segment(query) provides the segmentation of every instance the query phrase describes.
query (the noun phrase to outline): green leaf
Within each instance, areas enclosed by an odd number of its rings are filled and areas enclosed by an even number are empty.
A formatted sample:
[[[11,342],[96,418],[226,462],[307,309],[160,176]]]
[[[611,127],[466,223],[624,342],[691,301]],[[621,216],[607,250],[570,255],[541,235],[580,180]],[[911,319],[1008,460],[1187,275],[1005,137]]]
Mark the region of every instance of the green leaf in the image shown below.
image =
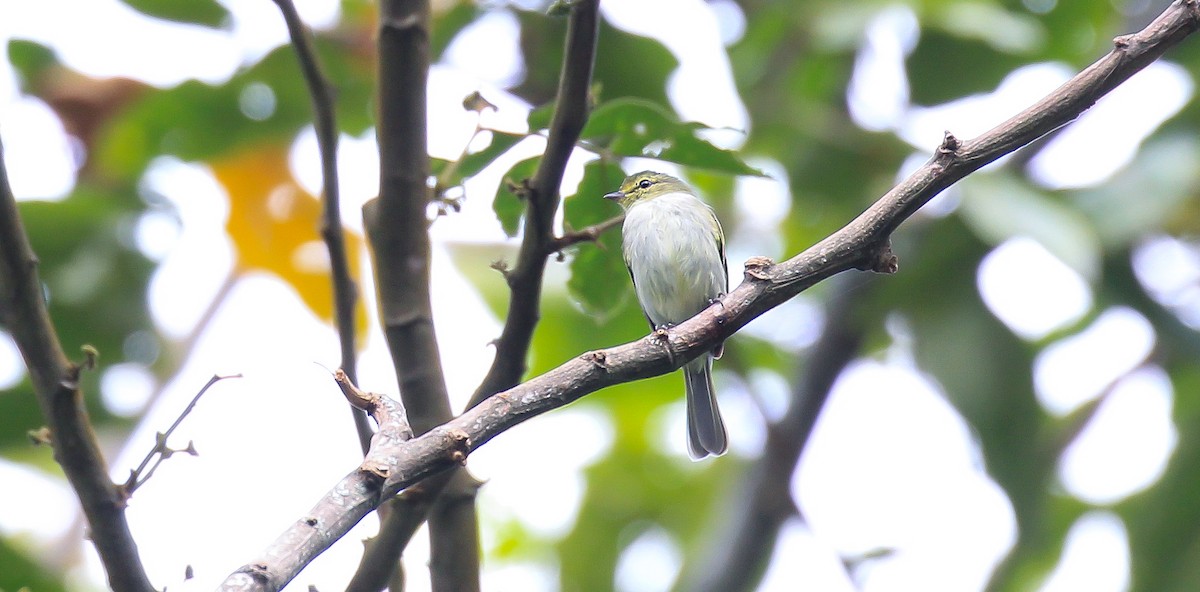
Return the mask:
[[[538,156],[523,160],[515,164],[505,175],[501,185],[498,189],[493,204],[493,209],[505,233],[510,237],[515,237],[519,228],[521,215],[524,210],[523,198],[514,193],[513,188],[520,186],[535,175],[542,157]]]
[[[661,105],[669,104],[666,89],[667,77],[679,67],[679,61],[658,41],[626,32],[610,25],[606,19],[601,19],[592,84],[607,96],[644,98]],[[567,19],[549,16],[539,11],[517,10],[516,15],[521,27],[520,43],[525,65],[525,77],[513,92],[531,104],[540,105],[552,100],[556,95],[562,61]]]
[[[14,69],[19,72],[24,92],[31,92],[28,86],[31,81],[38,79],[43,72],[59,63],[58,59],[53,50],[35,42],[17,39],[9,40],[7,51],[10,62]]]
[[[116,117],[105,127],[96,154],[97,162],[110,173],[131,178],[139,174],[150,160],[167,153],[185,160],[209,160],[263,142],[290,142],[298,131],[313,120],[311,101],[293,50],[286,45],[273,51],[252,67],[238,73],[226,83],[215,86],[191,80],[170,89],[150,93]],[[373,66],[359,59],[343,45],[348,42],[317,37],[315,44],[324,70],[336,92],[336,113],[341,130],[357,136],[372,124]],[[244,92],[259,85],[265,86],[273,99],[273,108],[265,118],[255,120],[243,113],[240,104]]]
[[[146,15],[166,20],[212,27],[218,27],[225,23],[230,15],[226,8],[214,0],[122,0],[125,4]]]
[[[631,285],[621,252],[621,239],[618,229],[612,229],[599,237],[595,243],[583,243],[577,246],[570,264],[570,277],[567,283],[569,293],[585,312],[603,321],[621,307],[629,297]],[[564,200],[564,214],[565,232],[576,230],[610,219],[620,214],[620,207],[601,197],[618,186],[624,174],[618,165],[598,159],[587,165],[576,194]]]
[[[763,176],[762,172],[748,165],[735,153],[715,146],[696,135],[698,131],[710,129],[699,123],[682,123],[668,110],[652,102],[641,99],[625,98],[603,103],[592,114],[580,137],[607,148],[613,155],[655,158],[686,166],[733,174]]]

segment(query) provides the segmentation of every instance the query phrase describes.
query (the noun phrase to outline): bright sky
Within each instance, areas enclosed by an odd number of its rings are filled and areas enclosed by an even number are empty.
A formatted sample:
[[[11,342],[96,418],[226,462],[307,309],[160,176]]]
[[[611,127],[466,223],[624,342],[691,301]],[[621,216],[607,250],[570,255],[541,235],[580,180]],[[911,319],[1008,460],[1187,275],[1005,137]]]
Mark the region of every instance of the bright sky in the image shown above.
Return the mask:
[[[114,476],[122,477],[213,372],[246,374],[213,388],[175,437],[177,447],[194,439],[202,456],[168,461],[134,499],[128,514],[153,580],[174,590],[210,589],[234,568],[248,561],[357,462],[358,452],[344,404],[319,363],[337,360],[333,331],[317,322],[287,287],[266,276],[238,281],[197,344],[195,353],[153,408],[126,451],[112,451]],[[1016,538],[1014,515],[1001,489],[987,476],[969,427],[945,400],[938,385],[913,367],[900,322],[896,342],[884,360],[857,361],[839,380],[793,481],[793,493],[809,521],[785,527],[763,590],[851,590],[838,558],[895,549],[859,572],[863,590],[978,590]],[[1088,328],[1047,348],[1037,359],[1034,387],[1047,411],[1061,416],[1096,398],[1107,383],[1119,379],[1095,420],[1062,459],[1059,476],[1066,491],[1092,503],[1111,504],[1154,483],[1175,446],[1170,380],[1146,358],[1156,336],[1148,322],[1129,308],[1095,311],[1086,269],[1073,268],[1033,238],[1017,236],[1000,242],[979,268],[977,286],[990,310],[1019,336],[1036,341],[1096,311]],[[93,76],[127,76],[165,87],[190,78],[218,82],[286,40],[286,33],[274,4],[253,0],[223,0],[235,16],[231,32],[179,26],[143,18],[115,0],[47,0],[27,4],[0,21],[0,38],[28,38],[53,47],[70,67]],[[607,418],[591,408],[567,408],[536,419],[495,439],[470,458],[473,472],[487,481],[480,499],[484,547],[495,547],[498,526],[513,518],[548,536],[568,532],[583,490],[581,470],[604,453],[614,438]],[[911,106],[902,67],[919,34],[914,16],[904,7],[882,10],[870,24],[847,99],[856,121],[866,129],[896,131],[923,160],[947,128],[969,138],[1027,105],[1070,76],[1061,65],[1035,64],[1014,71],[995,92],[932,107]],[[162,158],[143,181],[173,201],[183,226],[152,212],[138,224],[139,247],[162,263],[150,289],[151,307],[160,330],[176,339],[188,333],[226,280],[234,257],[225,237],[222,189],[202,166]],[[685,118],[737,130],[750,127],[721,46],[737,39],[744,24],[734,2],[605,0],[603,13],[615,26],[659,38],[682,61],[669,86],[675,106]],[[1048,187],[1088,187],[1128,161],[1141,139],[1191,98],[1193,82],[1183,69],[1160,62],[1103,100],[1033,163],[1033,173]],[[433,226],[435,315],[444,356],[455,361],[447,379],[459,407],[485,371],[499,325],[451,263],[445,247],[458,241],[501,242],[503,236],[486,200],[510,163],[542,149],[536,137],[468,184],[464,212]],[[486,124],[521,131],[527,106],[498,89],[521,73],[513,15],[499,9],[462,33],[431,73],[431,153],[451,157],[458,154],[476,122],[455,106],[462,96],[479,89],[501,109]],[[47,106],[17,94],[12,72],[0,64],[0,124],[14,189],[21,199],[61,198],[74,183],[68,142]],[[62,484],[0,459],[0,528],[48,551],[65,536],[78,538],[70,493]],[[1117,516],[1097,510],[1073,525],[1060,566],[1041,590],[1120,590],[1129,577],[1126,529]],[[783,253],[772,236],[790,207],[785,174],[777,163],[761,161],[773,179],[739,179],[737,202],[744,232],[730,238],[730,260]],[[633,541],[622,556],[614,585],[622,591],[668,590],[679,569],[682,550],[665,532],[651,530]],[[361,203],[375,192],[378,165],[372,134],[341,142],[344,219],[357,228]],[[793,351],[811,343],[821,322],[819,308],[802,296],[745,329]],[[735,455],[756,455],[764,442],[757,409],[741,383],[717,372]],[[292,587],[341,588],[374,524],[373,516],[305,571]],[[486,565],[488,589],[554,590],[558,577],[552,557]],[[128,365],[105,370],[103,396],[112,409],[136,414],[156,388],[144,371]],[[1163,239],[1146,247],[1171,256],[1151,257],[1138,269],[1169,294],[1171,277],[1200,266]],[[361,384],[384,390],[394,381],[377,331],[362,356]],[[296,177],[311,190],[318,187],[315,140],[310,130],[295,142],[292,159]],[[662,443],[685,463],[682,402],[661,417]],[[781,410],[787,387],[783,377],[763,372],[748,379],[759,398]],[[0,389],[21,379],[20,362],[9,337],[0,332]],[[317,28],[336,21],[335,0],[298,0],[301,16]],[[412,589],[422,590],[426,549],[421,537],[407,555]],[[80,587],[103,587],[95,558],[68,574]],[[1110,374],[1091,382],[1081,380],[1102,353]],[[1106,166],[1077,166],[1091,159],[1102,137]],[[572,161],[565,186],[577,183],[585,154]],[[507,460],[533,450],[544,460],[534,466]],[[562,271],[552,265],[548,289],[561,289]],[[196,580],[182,582],[185,565],[195,567]],[[738,133],[716,139],[736,146]]]

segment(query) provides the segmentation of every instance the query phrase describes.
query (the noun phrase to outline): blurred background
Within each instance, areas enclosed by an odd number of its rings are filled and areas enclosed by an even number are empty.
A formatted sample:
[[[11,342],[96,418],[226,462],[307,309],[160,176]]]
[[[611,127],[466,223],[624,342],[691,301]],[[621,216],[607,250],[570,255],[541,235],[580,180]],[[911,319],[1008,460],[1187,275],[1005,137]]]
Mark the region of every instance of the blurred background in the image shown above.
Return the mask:
[[[1192,100],[1200,43],[1190,39],[1106,97],[1076,122],[977,173],[936,198],[893,237],[901,272],[887,277],[853,273],[823,283],[752,323],[730,340],[715,377],[732,442],[727,456],[693,464],[686,454],[681,378],[676,374],[608,389],[504,433],[472,456],[468,468],[485,483],[479,497],[485,590],[687,590],[747,536],[762,543],[741,581],[756,590],[1093,591],[1200,589],[1200,204],[1200,110]],[[0,125],[9,175],[41,265],[54,321],[67,351],[95,345],[102,365],[85,382],[88,404],[117,481],[123,480],[211,375],[242,373],[210,390],[170,443],[200,451],[170,458],[130,502],[128,516],[154,584],[176,590],[210,589],[267,545],[361,459],[349,412],[327,371],[338,363],[326,253],[317,231],[321,179],[309,99],[278,8],[268,0],[47,0],[0,4]],[[969,139],[1023,109],[1109,50],[1113,37],[1140,29],[1167,5],[1161,0],[660,1],[604,0],[594,91],[604,125],[586,134],[567,171],[560,224],[567,230],[611,218],[619,209],[600,198],[627,172],[651,168],[683,175],[713,204],[725,225],[732,283],[750,256],[789,257],[842,226],[930,156],[945,130]],[[434,311],[453,404],[460,410],[488,368],[509,294],[492,261],[514,259],[521,207],[501,181],[530,175],[557,80],[565,21],[540,0],[434,2],[428,151],[439,166],[478,153],[432,211]],[[47,448],[33,446],[26,434],[42,425],[20,354],[0,329],[0,589],[98,590],[105,582],[72,493]],[[297,0],[337,93],[343,218],[363,293],[360,386],[395,394],[395,380],[377,324],[359,208],[377,191],[378,165],[373,128],[375,5],[364,0]],[[551,259],[530,365],[536,375],[582,352],[641,338],[648,330],[629,287],[615,232]],[[373,515],[295,579],[291,589],[344,587],[376,522]],[[828,398],[800,460],[770,443],[803,440],[798,405]],[[406,555],[412,590],[428,589],[425,542],[420,534]],[[496,110],[465,111],[462,98],[478,90]],[[614,140],[648,131],[656,141],[620,149]]]

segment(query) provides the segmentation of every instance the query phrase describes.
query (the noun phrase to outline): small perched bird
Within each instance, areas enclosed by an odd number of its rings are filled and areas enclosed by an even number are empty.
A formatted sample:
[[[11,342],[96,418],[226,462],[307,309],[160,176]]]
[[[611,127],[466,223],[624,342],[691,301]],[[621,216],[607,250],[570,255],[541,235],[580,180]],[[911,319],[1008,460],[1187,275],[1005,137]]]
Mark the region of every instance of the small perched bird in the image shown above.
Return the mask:
[[[679,179],[662,173],[644,171],[626,177],[619,190],[603,196],[619,203],[626,212],[623,228],[623,255],[633,281],[636,296],[653,330],[662,330],[691,318],[729,290],[723,231],[712,209],[697,197],[691,188]],[[684,365],[689,453],[694,461],[727,451],[727,435],[713,390],[711,373],[713,360],[720,357],[724,346],[719,346]]]

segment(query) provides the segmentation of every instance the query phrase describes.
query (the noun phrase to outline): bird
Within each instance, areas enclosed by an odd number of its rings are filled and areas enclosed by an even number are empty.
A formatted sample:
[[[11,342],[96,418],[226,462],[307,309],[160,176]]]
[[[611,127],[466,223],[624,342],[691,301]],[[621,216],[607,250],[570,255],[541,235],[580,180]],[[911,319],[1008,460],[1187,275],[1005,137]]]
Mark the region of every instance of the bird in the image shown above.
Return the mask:
[[[670,175],[644,170],[626,177],[618,190],[603,196],[622,205],[626,215],[622,228],[622,253],[633,283],[636,297],[653,331],[661,332],[694,316],[728,292],[728,277],[723,230],[714,212],[684,181]],[[723,344],[719,345],[684,365],[689,457],[696,460],[725,453],[728,446],[727,433],[713,388],[712,363],[723,353]]]

